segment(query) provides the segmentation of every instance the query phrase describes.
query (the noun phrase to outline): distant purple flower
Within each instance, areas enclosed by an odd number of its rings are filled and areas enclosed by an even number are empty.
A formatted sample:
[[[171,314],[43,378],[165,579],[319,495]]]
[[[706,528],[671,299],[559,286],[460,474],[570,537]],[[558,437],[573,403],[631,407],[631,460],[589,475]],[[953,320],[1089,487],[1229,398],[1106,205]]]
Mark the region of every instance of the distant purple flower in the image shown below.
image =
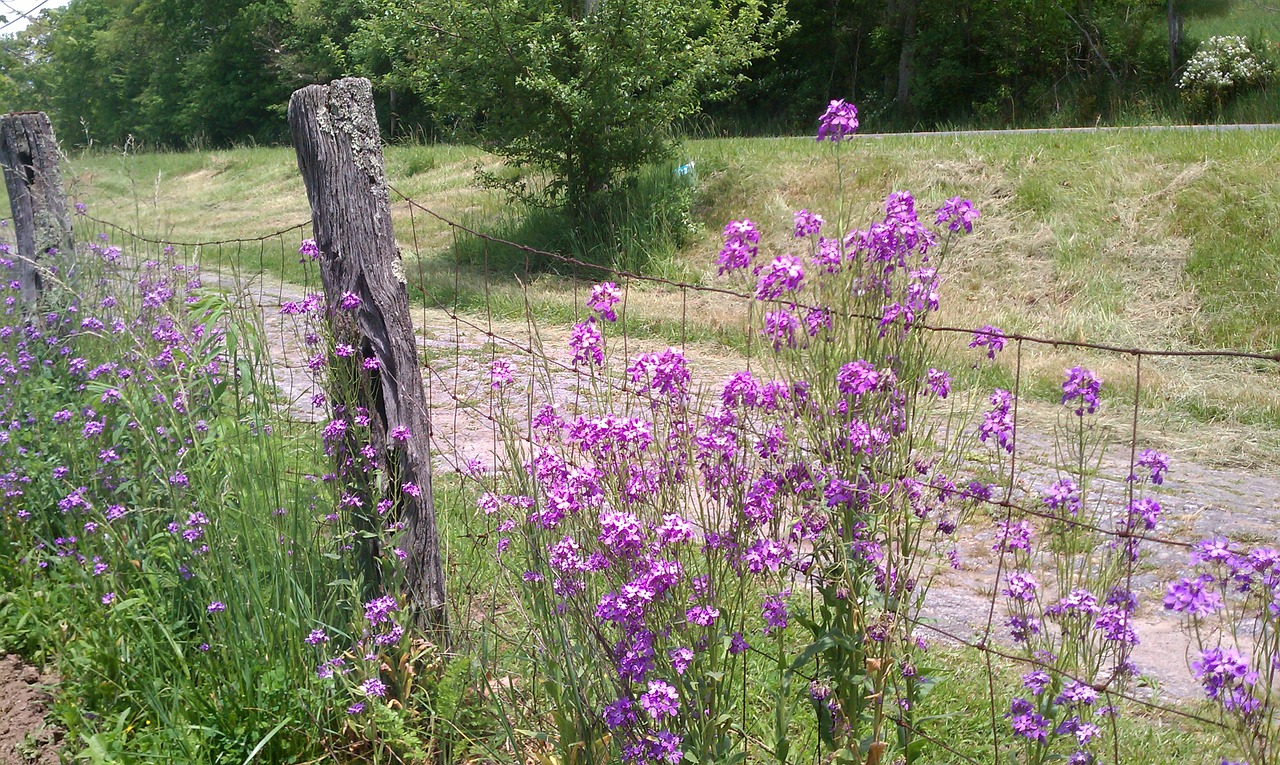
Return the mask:
[[[1169,584],[1163,603],[1166,610],[1188,614],[1194,617],[1211,615],[1223,606],[1221,595],[1209,587],[1215,582],[1214,577],[1208,574],[1202,574],[1194,579],[1183,578]]]
[[[755,296],[758,300],[770,300],[779,298],[786,293],[796,293],[803,287],[805,274],[803,260],[791,255],[779,255],[762,268],[758,280]]]
[[[817,137],[817,141],[828,140],[839,143],[860,128],[855,105],[842,100],[831,100],[825,113],[821,116]]]
[[[693,651],[687,647],[678,647],[669,650],[669,656],[673,668],[678,675],[683,675],[690,665],[694,657]]]
[[[1073,516],[1077,515],[1081,507],[1081,495],[1079,487],[1069,477],[1057,481],[1046,488],[1042,496],[1044,504],[1052,510],[1067,510]]]
[[[645,541],[644,527],[637,517],[628,513],[607,512],[601,514],[599,520],[600,528],[599,541],[615,554],[621,557],[633,557],[639,555],[643,549]]]
[[[1210,563],[1223,563],[1232,565],[1237,558],[1240,550],[1239,546],[1225,538],[1218,537],[1199,541],[1194,544],[1190,559],[1193,564]]]
[[[1191,667],[1193,674],[1202,684],[1209,698],[1217,700],[1227,709],[1248,713],[1257,707],[1258,702],[1250,696],[1247,687],[1257,683],[1260,675],[1249,667],[1247,659],[1232,648],[1213,647],[1203,651],[1200,658],[1192,662]]]
[[[587,303],[587,307],[598,314],[604,320],[612,323],[617,321],[618,317],[613,308],[621,299],[621,291],[615,283],[605,282],[593,286]]]
[[[1128,525],[1132,526],[1136,519],[1141,518],[1145,530],[1154,530],[1157,525],[1162,509],[1158,501],[1150,497],[1141,497],[1133,501],[1128,508]]]
[[[1091,705],[1098,699],[1098,692],[1091,687],[1074,680],[1070,680],[1065,683],[1063,691],[1054,700],[1054,704],[1065,705]]]
[[[637,395],[651,392],[673,400],[683,400],[692,378],[685,357],[678,349],[669,348],[661,353],[640,353],[627,368],[626,372],[631,382],[636,384]]]
[[[952,232],[959,231],[961,227],[968,233],[972,232],[973,222],[980,217],[980,213],[973,205],[971,201],[957,197],[953,197],[943,204],[937,211],[936,224],[940,226],[945,223]]]
[[[320,255],[320,250],[315,239],[308,238],[303,240],[299,248],[298,253],[312,260],[318,259]]]
[[[185,487],[189,486],[189,478],[184,473],[178,472],[170,476],[168,480],[171,485],[181,487]]]
[[[745,219],[739,221],[732,221],[724,227],[724,244],[718,256],[719,275],[749,267],[752,261],[758,253],[759,232],[752,221]]]
[[[989,398],[993,408],[984,415],[984,421],[980,427],[979,434],[979,440],[985,443],[989,439],[993,439],[1007,452],[1012,453],[1014,445],[1012,438],[1015,424],[1012,413],[1012,406],[1015,398],[1009,391],[997,388]]]
[[[339,302],[339,308],[348,311],[352,311],[360,307],[363,301],[361,297],[355,293],[349,292],[344,292]]]
[[[936,396],[941,399],[945,399],[949,395],[951,388],[951,380],[949,374],[945,371],[933,368],[930,368],[927,373],[926,383],[930,391]]]
[[[310,645],[318,645],[329,641],[329,637],[326,632],[322,629],[317,628],[309,633],[309,635],[303,640]]]
[[[969,348],[987,348],[987,355],[989,359],[994,359],[997,353],[1003,350],[1006,344],[1006,335],[1000,328],[989,325],[984,325],[976,330],[972,339],[969,344]]]
[[[598,367],[604,365],[604,338],[597,325],[594,317],[590,317],[586,321],[575,324],[571,332],[569,340],[569,348],[574,351],[573,361],[574,365],[589,365]]]
[[[489,371],[490,387],[494,390],[498,390],[510,384],[514,381],[516,370],[513,363],[507,358],[494,359],[490,364]]]
[[[1015,698],[1011,701],[1010,712],[1006,715],[1016,735],[1031,740],[1043,743],[1047,740],[1049,722],[1046,718],[1035,711],[1035,706],[1024,698]]]
[[[412,437],[412,433],[408,427],[403,425],[399,425],[392,428],[389,432],[389,436],[393,441],[408,442]]]
[[[1035,617],[1023,617],[1015,615],[1009,617],[1006,623],[1010,628],[1010,634],[1015,643],[1027,644],[1032,637],[1041,633],[1041,622]]]
[[[689,623],[701,626],[711,626],[720,615],[719,610],[710,606],[700,605],[691,608],[686,611],[686,619]]]
[[[1031,542],[1033,538],[1033,528],[1027,520],[1014,521],[997,521],[997,542],[991,549],[996,552],[1018,550],[1029,552],[1031,548]]]
[[[1132,622],[1132,613],[1126,607],[1117,605],[1108,605],[1102,608],[1095,621],[1094,627],[1102,633],[1104,640],[1129,645],[1135,645],[1139,644],[1139,638]]]
[[[101,603],[104,605],[111,605],[116,601],[117,597],[115,592],[108,592],[101,597]]]
[[[376,357],[367,357],[362,360],[362,365],[365,370],[376,370],[380,368],[380,360]]]
[[[683,760],[683,756],[680,748],[682,741],[681,737],[668,731],[662,730],[657,732],[656,736],[647,739],[647,760],[652,763],[667,763],[667,765],[676,765]]]
[[[602,717],[605,723],[610,729],[614,729],[628,726],[636,722],[636,715],[630,698],[622,697],[606,706],[602,712]]]
[[[836,379],[839,392],[844,396],[858,397],[874,391],[880,388],[883,377],[886,384],[892,385],[892,373],[889,369],[883,372],[877,371],[871,363],[863,360],[857,360],[843,365],[836,374]]]
[[[371,600],[364,604],[366,620],[374,626],[384,622],[392,621],[391,614],[398,611],[398,604],[393,596],[388,595]]]
[[[1035,670],[1022,676],[1023,686],[1029,690],[1035,695],[1039,696],[1048,688],[1051,683],[1051,677],[1048,672],[1041,670]]]
[[[1092,371],[1076,366],[1067,371],[1065,381],[1062,386],[1063,393],[1062,404],[1066,405],[1073,401],[1080,401],[1074,413],[1078,416],[1083,416],[1086,412],[1092,414],[1096,411],[1100,403],[1099,395],[1103,381]]]
[[[741,632],[734,632],[731,638],[729,650],[731,655],[739,655],[746,652],[750,647],[748,643]]]
[[[224,603],[217,601],[212,601],[207,607],[207,612],[212,613],[222,612],[226,610],[226,607]]]
[[[790,590],[774,595],[769,595],[764,600],[762,612],[766,625],[763,631],[765,635],[771,635],[776,630],[786,629],[789,617],[785,598],[790,595]]]
[[[1165,454],[1152,449],[1146,449],[1139,455],[1136,465],[1147,468],[1150,472],[1150,479],[1152,484],[1159,485],[1163,484],[1165,474],[1169,468],[1169,457]]]
[[[1035,600],[1038,584],[1035,578],[1030,572],[1022,571],[1014,571],[1009,574],[1007,587],[1001,593],[1012,599],[1024,602],[1031,602]]]
[[[364,694],[370,697],[380,698],[385,696],[388,690],[386,684],[378,678],[368,678],[360,686]]]
[[[794,213],[794,237],[797,238],[818,234],[825,222],[821,216],[810,212],[805,208]]]
[[[1046,609],[1046,613],[1055,616],[1067,616],[1083,614],[1088,615],[1098,614],[1099,608],[1096,596],[1087,589],[1077,588],[1072,590],[1055,604]]]
[[[799,318],[788,308],[775,311],[767,312],[765,316],[765,326],[762,334],[771,344],[775,351],[784,347],[791,348],[796,346],[798,337],[804,329]]]
[[[662,681],[656,680],[648,682],[648,691],[642,695],[639,701],[640,706],[656,721],[660,721],[665,717],[672,717],[679,714],[679,695],[677,689]]]
[[[353,716],[359,715],[365,711],[366,707],[365,702],[357,702],[346,708],[346,714]],[[330,674],[333,672],[330,669]]]

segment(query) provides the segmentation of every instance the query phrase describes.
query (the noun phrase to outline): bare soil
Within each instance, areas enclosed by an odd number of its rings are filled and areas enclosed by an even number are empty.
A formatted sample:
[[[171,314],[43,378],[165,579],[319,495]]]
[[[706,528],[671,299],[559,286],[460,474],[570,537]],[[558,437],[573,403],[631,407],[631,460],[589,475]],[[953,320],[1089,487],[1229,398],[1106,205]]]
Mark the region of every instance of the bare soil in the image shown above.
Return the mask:
[[[6,655],[0,659],[0,765],[58,765],[63,732],[46,724],[45,718],[49,695],[47,689],[57,682],[57,677],[39,672],[35,667],[25,664],[18,656]]]

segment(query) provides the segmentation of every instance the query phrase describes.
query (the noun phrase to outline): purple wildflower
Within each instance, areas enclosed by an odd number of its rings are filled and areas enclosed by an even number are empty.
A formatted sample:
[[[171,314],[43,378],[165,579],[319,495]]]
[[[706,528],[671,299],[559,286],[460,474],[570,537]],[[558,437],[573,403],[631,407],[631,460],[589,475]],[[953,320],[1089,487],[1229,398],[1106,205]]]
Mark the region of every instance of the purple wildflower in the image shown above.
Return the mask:
[[[937,211],[936,224],[940,226],[945,223],[953,233],[963,228],[967,234],[972,232],[973,222],[980,217],[980,213],[973,205],[971,201],[957,197],[953,197],[945,202]]]
[[[855,132],[859,126],[856,105],[840,99],[831,101],[825,113],[821,116],[817,136],[817,141],[828,140],[839,142]]]
[[[1065,381],[1062,386],[1063,393],[1062,404],[1066,405],[1078,399],[1079,403],[1074,412],[1077,416],[1083,416],[1086,412],[1091,414],[1097,411],[1100,401],[1099,397],[1102,381],[1096,374],[1089,370],[1076,366],[1067,371]]]
[[[810,212],[806,209],[794,212],[794,237],[797,238],[818,234],[825,222],[821,216]]]
[[[587,307],[598,314],[604,320],[612,323],[617,321],[618,317],[613,308],[621,299],[621,291],[615,283],[607,282],[593,286],[587,303]]]
[[[595,317],[590,317],[586,321],[575,324],[570,334],[569,347],[574,351],[573,362],[576,366],[586,364],[596,366],[602,366],[604,362],[604,339],[596,323]]]
[[[666,717],[676,716],[679,712],[679,695],[676,689],[663,681],[657,680],[648,682],[648,691],[640,697],[639,704],[656,722]]]
[[[997,353],[1003,350],[1007,342],[1005,333],[1000,328],[990,325],[984,325],[976,330],[972,339],[969,344],[969,348],[987,348],[987,355],[989,359],[994,359]]]
[[[1194,579],[1183,578],[1169,584],[1163,603],[1166,610],[1188,614],[1194,617],[1211,615],[1223,606],[1221,595],[1210,587],[1215,581],[1213,575],[1202,574]]]

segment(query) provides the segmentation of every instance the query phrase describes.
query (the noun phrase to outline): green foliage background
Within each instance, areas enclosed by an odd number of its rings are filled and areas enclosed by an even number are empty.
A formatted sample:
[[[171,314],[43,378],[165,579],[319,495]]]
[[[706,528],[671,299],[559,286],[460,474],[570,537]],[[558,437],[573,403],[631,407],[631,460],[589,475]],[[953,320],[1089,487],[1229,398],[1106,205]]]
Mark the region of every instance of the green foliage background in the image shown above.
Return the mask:
[[[630,2],[623,13],[589,26],[581,2],[398,0],[71,0],[64,8],[43,12],[23,33],[0,37],[0,109],[51,111],[63,140],[75,144],[220,145],[285,141],[284,103],[296,87],[345,75],[371,76],[378,84],[379,110],[392,137],[455,138],[483,125],[492,145],[511,145],[512,126],[535,117],[548,136],[529,137],[513,160],[537,155],[558,129],[539,110],[546,101],[572,110],[577,131],[611,130],[630,100],[641,121],[671,119],[693,133],[740,134],[807,132],[827,99],[855,99],[868,129],[889,130],[944,126],[1066,125],[1185,119],[1172,82],[1199,42],[1214,34],[1241,34],[1274,60],[1280,38],[1280,9],[1248,0],[775,0],[753,4]],[[1274,86],[1213,117],[1263,122],[1280,109]],[[789,18],[786,34],[774,44],[731,15],[744,7],[766,19]],[[659,103],[635,98],[645,76],[678,96]],[[525,93],[494,92],[498,78],[523,78]],[[583,74],[613,56],[612,78],[594,79]],[[587,99],[605,105],[609,120],[577,109]],[[1183,31],[1170,52],[1168,11]],[[492,107],[498,99],[510,99],[506,112]],[[653,138],[637,129],[630,142]]]

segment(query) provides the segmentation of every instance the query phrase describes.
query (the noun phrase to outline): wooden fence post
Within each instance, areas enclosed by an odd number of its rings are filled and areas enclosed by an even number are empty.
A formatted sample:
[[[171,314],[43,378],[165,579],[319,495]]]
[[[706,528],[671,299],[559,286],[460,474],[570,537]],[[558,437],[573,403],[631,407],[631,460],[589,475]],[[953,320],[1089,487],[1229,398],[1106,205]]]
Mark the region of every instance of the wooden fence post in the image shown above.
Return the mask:
[[[310,202],[329,319],[336,343],[347,343],[357,351],[349,359],[335,358],[338,381],[335,414],[351,417],[361,408],[368,412],[370,436],[384,480],[368,484],[372,501],[391,500],[406,529],[405,587],[418,626],[442,633],[447,629],[444,577],[432,493],[428,409],[409,310],[405,271],[394,235],[380,137],[368,79],[350,78],[299,89],[290,98],[288,118],[299,165]]]
[[[72,229],[59,167],[59,152],[49,119],[44,112],[20,112],[0,116],[0,160],[11,205],[16,239],[22,302],[28,308],[35,305],[47,279],[54,269],[62,266],[60,276],[67,279],[73,256]]]

